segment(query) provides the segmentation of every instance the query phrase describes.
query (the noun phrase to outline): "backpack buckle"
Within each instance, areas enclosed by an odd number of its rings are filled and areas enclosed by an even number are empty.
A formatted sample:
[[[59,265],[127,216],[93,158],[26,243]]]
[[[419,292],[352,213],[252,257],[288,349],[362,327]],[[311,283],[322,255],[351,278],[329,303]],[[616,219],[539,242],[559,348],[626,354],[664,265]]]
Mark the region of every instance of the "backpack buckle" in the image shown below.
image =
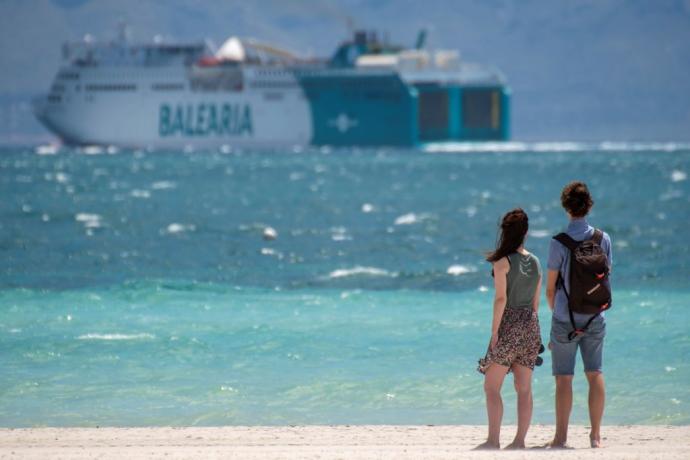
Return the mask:
[[[569,340],[573,340],[574,338],[584,334],[585,333],[585,329],[581,329],[577,328],[579,329],[575,329],[567,335]]]

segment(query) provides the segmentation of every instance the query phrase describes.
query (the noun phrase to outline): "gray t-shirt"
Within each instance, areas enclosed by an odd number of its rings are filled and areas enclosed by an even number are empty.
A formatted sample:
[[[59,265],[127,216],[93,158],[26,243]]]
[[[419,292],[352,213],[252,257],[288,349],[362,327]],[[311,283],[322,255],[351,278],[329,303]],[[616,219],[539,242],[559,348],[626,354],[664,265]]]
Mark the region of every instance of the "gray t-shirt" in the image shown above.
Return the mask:
[[[541,269],[539,259],[532,254],[528,254],[524,255],[516,252],[507,256],[510,264],[510,268],[507,274],[507,297],[506,308],[531,308],[533,305],[537,285],[541,275]]]

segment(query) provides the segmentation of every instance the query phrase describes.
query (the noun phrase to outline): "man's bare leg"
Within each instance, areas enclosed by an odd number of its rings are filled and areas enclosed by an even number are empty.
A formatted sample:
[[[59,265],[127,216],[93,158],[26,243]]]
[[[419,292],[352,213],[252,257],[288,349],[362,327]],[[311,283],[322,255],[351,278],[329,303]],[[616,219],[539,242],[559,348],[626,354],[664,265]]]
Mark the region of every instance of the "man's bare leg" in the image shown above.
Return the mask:
[[[567,441],[569,419],[572,408],[572,402],[573,398],[572,391],[572,387],[573,375],[556,375],[556,394],[555,398],[556,414],[556,432],[553,440],[550,444],[551,447],[564,447]]]
[[[596,448],[601,447],[601,435],[600,431],[605,403],[605,385],[603,373],[596,371],[586,373],[589,385],[589,396],[588,398],[591,429],[590,435],[591,447]]]

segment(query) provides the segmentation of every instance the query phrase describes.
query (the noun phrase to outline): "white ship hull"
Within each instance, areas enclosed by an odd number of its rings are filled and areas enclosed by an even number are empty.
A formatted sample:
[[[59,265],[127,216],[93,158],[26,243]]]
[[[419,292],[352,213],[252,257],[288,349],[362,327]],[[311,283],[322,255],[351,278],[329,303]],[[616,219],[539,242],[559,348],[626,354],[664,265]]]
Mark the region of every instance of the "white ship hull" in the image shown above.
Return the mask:
[[[311,114],[304,93],[293,77],[292,84],[283,84],[290,88],[265,90],[248,88],[241,91],[208,93],[189,91],[184,69],[143,70],[136,68],[124,68],[116,71],[96,69],[79,72],[79,83],[70,91],[64,91],[58,103],[45,98],[36,102],[36,112],[41,121],[68,143],[124,146],[177,147],[189,144],[203,147],[229,144],[239,146],[276,145],[301,145],[310,143],[312,136]],[[247,71],[246,82],[256,81],[252,71]],[[182,88],[170,90],[156,90],[155,87]],[[280,80],[285,83],[286,76]]]

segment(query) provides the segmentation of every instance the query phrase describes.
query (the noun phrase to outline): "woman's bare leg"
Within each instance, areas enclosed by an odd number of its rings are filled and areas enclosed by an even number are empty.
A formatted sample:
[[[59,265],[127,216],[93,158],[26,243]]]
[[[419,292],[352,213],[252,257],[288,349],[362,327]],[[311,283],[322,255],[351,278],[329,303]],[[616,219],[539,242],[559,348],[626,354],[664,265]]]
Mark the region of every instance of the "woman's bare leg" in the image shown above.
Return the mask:
[[[489,428],[487,442],[478,447],[487,448],[500,448],[500,433],[503,410],[502,398],[500,393],[503,382],[509,368],[504,366],[493,363],[486,371],[485,376],[484,388],[486,396],[486,400]]]
[[[533,406],[533,401],[531,387],[532,370],[530,368],[516,364],[511,367],[514,374],[514,383],[517,396],[517,402],[518,424],[517,431],[514,440],[507,448],[514,449],[524,448],[526,435],[531,422]]]

